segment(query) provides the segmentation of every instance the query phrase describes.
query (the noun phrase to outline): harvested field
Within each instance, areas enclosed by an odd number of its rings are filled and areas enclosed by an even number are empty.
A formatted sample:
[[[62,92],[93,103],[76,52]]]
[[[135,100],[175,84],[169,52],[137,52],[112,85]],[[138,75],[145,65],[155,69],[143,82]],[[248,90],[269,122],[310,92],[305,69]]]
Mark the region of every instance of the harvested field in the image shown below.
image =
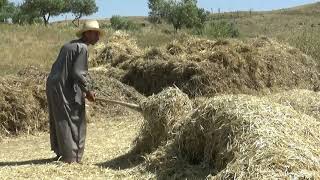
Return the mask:
[[[147,173],[142,165],[130,163],[130,156],[126,155],[131,144],[141,123],[141,116],[134,115],[129,117],[114,117],[110,119],[106,116],[101,120],[88,124],[88,135],[86,141],[85,155],[83,159],[83,164],[73,164],[69,165],[59,161],[53,161],[54,154],[50,150],[49,133],[38,133],[34,136],[27,135],[14,138],[6,138],[0,143],[1,147],[0,152],[0,179],[41,179],[45,180],[58,179],[68,179],[72,180],[85,179],[117,179],[121,180],[126,179],[155,179],[155,174]],[[127,158],[121,159],[122,156]]]
[[[0,81],[0,91],[3,95],[0,100],[0,179],[20,179],[24,178],[43,179],[130,179],[320,179],[320,137],[319,92],[320,84],[318,63],[297,49],[268,38],[259,38],[242,40],[228,39],[215,41],[186,36],[182,36],[162,47],[139,48],[135,40],[125,33],[116,31],[106,44],[101,43],[94,48],[90,63],[95,67],[89,70],[93,82],[90,86],[101,100],[94,103],[87,103],[88,116],[89,120],[85,154],[82,164],[65,164],[50,158],[54,156],[50,150],[48,133],[42,131],[48,130],[47,109],[45,93],[45,82],[48,72],[36,67],[27,67],[15,75],[2,77]],[[131,103],[139,112],[118,105],[106,103],[105,99]],[[4,137],[23,133],[26,136]]]
[[[165,88],[175,85],[191,97],[200,96],[210,96],[222,93],[243,94],[260,94],[266,92],[276,92],[282,90],[287,90],[292,88],[303,89],[318,90],[320,85],[319,74],[317,68],[317,63],[311,58],[305,55],[299,50],[271,39],[265,38],[248,39],[243,41],[234,39],[213,41],[191,37],[184,37],[174,41],[161,48],[148,48],[144,50],[138,50],[134,40],[130,41],[128,36],[118,36],[116,33],[117,46],[106,48],[105,51],[112,51],[117,60],[110,59],[106,53],[102,53],[95,61],[99,61],[125,71],[121,79],[124,83],[134,87],[140,92],[146,95],[151,95],[159,92]],[[122,47],[128,51],[119,50],[118,46]]]
[[[291,108],[259,97],[244,95],[223,95],[203,100],[194,112],[191,107],[190,101],[185,94],[176,89],[167,89],[159,94],[148,98],[141,104],[143,108],[144,122],[141,121],[143,117],[134,115],[123,116],[124,119],[114,118],[108,120],[98,121],[89,125],[89,135],[87,151],[83,165],[65,165],[51,161],[41,154],[35,154],[34,157],[43,158],[38,160],[30,160],[30,156],[18,156],[18,162],[5,156],[8,144],[4,144],[2,161],[1,165],[6,165],[0,168],[1,177],[6,177],[10,171],[14,177],[38,177],[42,177],[46,179],[50,177],[72,178],[76,172],[86,177],[121,179],[123,178],[134,179],[141,177],[155,179],[271,179],[301,178],[310,179],[318,179],[320,165],[318,161],[320,154],[318,147],[320,143],[318,130],[320,122],[312,117],[298,112]],[[140,141],[146,146],[153,146],[149,154],[144,154],[144,160],[132,151],[137,146],[130,146],[132,142],[137,142],[133,136],[143,137],[151,134],[159,137],[162,141],[156,147],[153,141]],[[44,151],[47,140],[36,140],[41,143],[41,152],[49,156],[50,154]],[[57,168],[63,168],[74,173],[72,174],[53,170]],[[32,146],[28,146],[20,151],[32,150]],[[39,170],[42,175],[32,173]],[[28,162],[40,163],[34,165],[28,164]],[[145,134],[147,126],[150,131]],[[113,135],[117,138],[109,138]],[[115,145],[120,142],[119,147]],[[160,129],[155,132],[151,131]],[[121,150],[117,149],[121,146]]]

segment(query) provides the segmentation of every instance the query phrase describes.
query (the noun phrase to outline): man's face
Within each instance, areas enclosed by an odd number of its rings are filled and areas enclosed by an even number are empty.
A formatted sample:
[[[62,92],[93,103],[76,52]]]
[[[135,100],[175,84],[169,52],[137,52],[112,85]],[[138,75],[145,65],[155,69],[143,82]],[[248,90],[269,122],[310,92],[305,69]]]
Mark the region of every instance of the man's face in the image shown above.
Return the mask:
[[[87,31],[84,33],[84,37],[85,36],[88,43],[92,45],[96,44],[99,40],[100,34],[98,31],[93,31],[89,30],[91,31]]]

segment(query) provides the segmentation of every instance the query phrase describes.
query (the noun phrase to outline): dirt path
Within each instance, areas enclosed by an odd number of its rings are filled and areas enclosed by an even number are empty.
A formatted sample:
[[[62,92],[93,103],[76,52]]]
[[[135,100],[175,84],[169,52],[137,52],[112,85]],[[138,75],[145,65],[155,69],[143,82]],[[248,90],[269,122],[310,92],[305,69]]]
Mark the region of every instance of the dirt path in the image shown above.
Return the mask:
[[[138,132],[142,121],[142,117],[138,115],[129,117],[119,117],[111,119],[103,118],[95,123],[89,123],[88,128],[87,139],[84,159],[82,164],[76,164],[68,165],[61,162],[53,161],[49,158],[56,156],[50,151],[49,138],[48,133],[43,133],[33,136],[23,136],[16,138],[10,138],[6,139],[0,143],[0,179],[85,179],[155,179],[154,175],[146,172],[139,164],[142,161],[130,161],[131,154],[126,153],[131,149],[132,143]]]

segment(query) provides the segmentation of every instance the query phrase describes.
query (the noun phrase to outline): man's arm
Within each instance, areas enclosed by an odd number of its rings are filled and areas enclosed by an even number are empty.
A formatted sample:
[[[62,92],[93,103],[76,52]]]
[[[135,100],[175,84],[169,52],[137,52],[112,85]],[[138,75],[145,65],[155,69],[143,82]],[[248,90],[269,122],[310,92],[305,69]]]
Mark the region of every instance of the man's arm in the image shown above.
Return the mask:
[[[94,95],[94,93],[88,89],[88,85],[89,81],[88,74],[88,53],[86,48],[81,48],[79,54],[75,60],[73,64],[72,72],[72,76],[77,84],[78,84],[81,90],[86,94],[86,98],[90,101],[94,101],[95,100]]]

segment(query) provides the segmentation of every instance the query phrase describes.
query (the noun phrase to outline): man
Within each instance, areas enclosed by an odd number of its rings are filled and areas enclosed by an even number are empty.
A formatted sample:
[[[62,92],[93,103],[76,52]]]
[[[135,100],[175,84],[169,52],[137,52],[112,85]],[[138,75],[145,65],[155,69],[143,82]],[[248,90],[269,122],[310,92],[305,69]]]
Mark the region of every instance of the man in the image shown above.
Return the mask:
[[[51,71],[47,80],[46,89],[49,111],[50,133],[51,150],[55,152],[58,158],[67,163],[80,162],[84,151],[86,132],[85,98],[92,102],[95,101],[94,93],[88,88],[89,81],[88,74],[88,45],[93,45],[98,41],[100,37],[104,35],[104,31],[100,29],[97,21],[88,21],[84,23],[83,28],[76,33],[76,34],[80,39],[72,41],[64,45],[61,49],[57,59],[52,66]]]

